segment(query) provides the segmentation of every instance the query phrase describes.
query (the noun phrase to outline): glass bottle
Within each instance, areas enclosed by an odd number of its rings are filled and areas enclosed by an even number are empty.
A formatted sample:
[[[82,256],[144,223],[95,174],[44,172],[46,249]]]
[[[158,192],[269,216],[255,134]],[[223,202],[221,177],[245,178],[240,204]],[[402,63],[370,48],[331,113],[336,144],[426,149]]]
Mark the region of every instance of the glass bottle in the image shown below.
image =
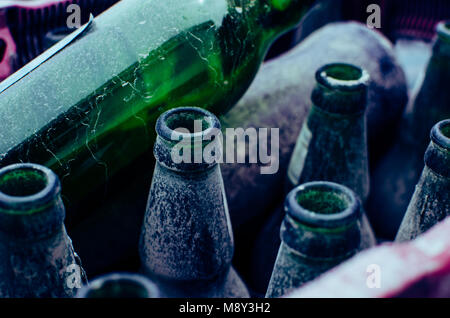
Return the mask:
[[[431,142],[425,154],[425,166],[410,203],[397,235],[396,240],[401,242],[411,240],[423,233],[445,218],[450,215],[450,120],[446,120],[440,122],[434,126],[431,132]]]
[[[34,164],[17,164],[0,169],[0,297],[24,298],[39,297],[72,297],[86,278],[79,259],[73,248],[71,240],[67,234],[64,225],[65,211],[60,194],[61,188],[58,177],[48,168]]]
[[[156,285],[145,277],[137,274],[119,273],[113,273],[97,278],[81,288],[75,297],[80,298],[160,298],[160,293]]]
[[[303,124],[288,166],[286,186],[287,192],[299,184],[314,181],[330,181],[345,185],[354,191],[364,203],[369,191],[369,179],[365,112],[367,105],[367,87],[369,80],[369,76],[366,71],[356,66],[345,63],[332,63],[321,67],[315,72],[316,84],[311,94],[312,103],[309,113]],[[270,271],[275,261],[280,240],[279,235],[279,229],[285,216],[282,201],[271,212],[270,217],[259,234],[254,248],[252,263],[252,285],[261,291],[270,278]],[[369,248],[377,243],[367,216],[363,212],[363,238],[361,242],[362,248]]]
[[[220,167],[214,156],[207,161],[205,155],[207,149],[215,156],[221,154],[220,125],[219,120],[211,113],[200,108],[182,107],[165,112],[157,121],[156,130],[158,135],[154,149],[156,163],[140,240],[140,257],[144,273],[158,285],[165,296],[172,297],[248,297],[248,292],[231,265],[234,248],[233,237]],[[184,157],[180,160],[173,157],[175,153],[182,153]],[[185,148],[179,148],[180,143],[184,143]]]
[[[53,170],[62,178],[65,198],[73,205],[91,193],[102,195],[113,176],[127,168],[135,172],[138,159],[151,148],[156,136],[152,128],[160,114],[171,108],[184,105],[199,105],[216,113],[222,113],[241,97],[252,81],[270,44],[281,34],[298,23],[313,1],[309,0],[170,0],[160,1],[138,0],[122,0],[99,16],[70,43],[59,43],[0,85],[0,116],[4,119],[0,131],[0,166],[21,161],[41,163]],[[116,180],[116,184],[123,184],[123,180]]]
[[[369,76],[366,71],[354,65],[341,63],[335,63],[323,66],[316,73],[317,84],[312,94],[312,106],[298,138],[288,169],[287,176],[288,190],[300,184],[313,181],[329,181],[345,185],[354,191],[364,203],[369,195],[369,177],[366,120],[365,114],[367,103],[367,88]],[[365,233],[362,243],[365,247],[373,246],[376,241],[370,225],[364,212],[363,216]]]
[[[344,186],[329,182],[310,182],[297,187],[288,194],[285,203],[286,214],[281,229],[281,234],[282,241],[267,292],[266,297],[279,297],[285,295],[309,281],[317,277],[355,254],[360,248],[362,237],[361,221],[362,213],[361,204],[354,192]]]
[[[371,192],[367,207],[369,217],[378,235],[386,239],[394,239],[399,227],[423,168],[423,157],[429,141],[429,132],[436,123],[450,117],[450,97],[446,83],[450,83],[450,21],[438,23],[436,37],[433,44],[433,52],[424,75],[422,84],[412,98],[399,129],[399,133],[394,145],[373,172],[371,182]]]

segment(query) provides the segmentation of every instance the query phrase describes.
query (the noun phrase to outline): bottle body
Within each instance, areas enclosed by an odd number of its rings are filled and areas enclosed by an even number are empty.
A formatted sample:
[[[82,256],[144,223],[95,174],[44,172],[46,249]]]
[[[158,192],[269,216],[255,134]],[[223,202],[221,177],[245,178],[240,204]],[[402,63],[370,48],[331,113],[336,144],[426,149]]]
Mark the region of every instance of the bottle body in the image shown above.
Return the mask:
[[[192,126],[192,117],[196,114],[205,118],[211,123],[210,129],[220,127],[218,120],[214,115],[196,108],[177,108],[162,115],[158,121],[157,127],[158,135],[154,152],[157,159],[148,201],[140,242],[140,254],[144,273],[159,285],[163,294],[169,297],[247,297],[248,293],[244,285],[231,266],[234,248],[233,238],[223,183],[219,165],[215,163],[175,163],[171,155],[174,144],[170,143],[168,133],[179,127],[170,127],[171,123],[177,122],[182,127]],[[214,147],[219,147],[219,140],[206,142]],[[202,150],[205,146],[200,139],[200,144],[193,147]]]
[[[401,242],[411,240],[428,230],[436,224],[450,215],[450,119],[437,124],[432,130],[432,140],[425,154],[425,167],[420,178],[397,235],[396,240]]]
[[[399,128],[398,135],[393,147],[381,161],[373,173],[371,189],[373,189],[367,206],[369,216],[377,233],[385,239],[394,239],[414,191],[414,187],[419,180],[423,167],[423,157],[429,141],[428,137],[430,129],[438,122],[450,117],[450,96],[447,91],[445,83],[450,82],[450,27],[448,22],[441,22],[437,27],[437,34],[433,46],[433,53],[425,72],[422,84],[414,94],[407,109]],[[388,218],[390,222],[385,222]]]
[[[29,164],[20,164],[6,167],[0,170],[0,217],[1,221],[0,232],[0,293],[2,297],[22,298],[41,297],[73,297],[85,278],[80,260],[74,251],[71,240],[67,234],[63,223],[65,215],[65,211],[60,195],[59,181],[55,174],[45,167]]]
[[[279,297],[285,295],[309,281],[317,277],[352,256],[360,250],[360,243],[362,239],[362,222],[361,218],[362,212],[359,200],[353,192],[344,186],[328,182],[311,182],[298,187],[288,194],[285,205],[286,215],[283,222],[280,233],[282,241],[267,292],[266,297]]]

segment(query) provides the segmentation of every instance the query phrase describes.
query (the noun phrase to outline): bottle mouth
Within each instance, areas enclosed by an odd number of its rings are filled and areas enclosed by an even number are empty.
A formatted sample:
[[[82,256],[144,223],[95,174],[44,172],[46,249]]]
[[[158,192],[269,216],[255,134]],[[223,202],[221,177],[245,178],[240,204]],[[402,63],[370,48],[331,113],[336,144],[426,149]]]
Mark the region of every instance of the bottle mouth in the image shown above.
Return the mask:
[[[445,20],[447,21],[442,21],[439,23],[438,24],[436,28],[436,31],[439,37],[440,38],[445,41],[448,42],[450,42],[450,20]]]
[[[183,139],[187,139],[210,140],[215,133],[215,130],[220,130],[221,126],[219,120],[210,112],[198,107],[179,107],[166,112],[159,117],[156,126],[156,131],[159,136],[168,141],[177,142]]]
[[[433,128],[431,132],[431,138],[434,143],[445,149],[450,151],[450,119],[447,119],[436,124]]]
[[[82,287],[76,298],[157,298],[160,296],[156,285],[144,277],[133,274],[113,274],[101,277],[91,282],[89,286]]]
[[[366,88],[368,84],[369,78],[369,74],[364,70],[354,65],[343,63],[335,63],[331,64],[328,64],[320,68],[316,73],[316,78],[317,82],[330,89],[345,91],[357,91]]]
[[[49,169],[40,165],[27,163],[25,164],[16,164],[8,166],[0,170],[0,208],[9,211],[28,211],[31,207],[35,207],[46,203],[53,200],[59,194],[60,190],[59,178]]]
[[[345,186],[330,182],[311,182],[299,186],[290,192],[286,198],[285,207],[286,212],[295,220],[303,224],[315,227],[335,228],[346,225],[353,221],[357,220],[360,216],[361,211],[359,201],[354,192]]]

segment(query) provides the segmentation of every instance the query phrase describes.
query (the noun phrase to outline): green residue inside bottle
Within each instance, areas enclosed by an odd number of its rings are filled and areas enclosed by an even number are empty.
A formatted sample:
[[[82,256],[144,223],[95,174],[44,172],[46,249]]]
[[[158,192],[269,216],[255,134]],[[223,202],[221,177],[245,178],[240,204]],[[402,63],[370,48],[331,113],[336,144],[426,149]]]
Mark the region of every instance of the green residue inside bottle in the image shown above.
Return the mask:
[[[360,79],[362,75],[362,73],[360,69],[343,64],[335,64],[337,65],[330,66],[326,71],[326,75],[334,79],[345,81],[352,81]]]
[[[278,10],[282,11],[287,9],[292,1],[290,0],[271,0],[271,5],[277,10]]]
[[[334,192],[319,190],[311,190],[306,192],[300,192],[297,197],[297,201],[303,208],[315,213],[322,214],[336,214],[341,212],[345,210],[348,206],[349,202],[344,196]]]
[[[446,126],[444,127],[443,127],[441,131],[442,133],[446,138],[450,138],[450,126]]]
[[[38,171],[30,170],[15,170],[9,172],[5,174],[0,177],[0,192],[13,197],[24,197],[33,195],[38,193],[45,189],[47,182],[46,176]]]

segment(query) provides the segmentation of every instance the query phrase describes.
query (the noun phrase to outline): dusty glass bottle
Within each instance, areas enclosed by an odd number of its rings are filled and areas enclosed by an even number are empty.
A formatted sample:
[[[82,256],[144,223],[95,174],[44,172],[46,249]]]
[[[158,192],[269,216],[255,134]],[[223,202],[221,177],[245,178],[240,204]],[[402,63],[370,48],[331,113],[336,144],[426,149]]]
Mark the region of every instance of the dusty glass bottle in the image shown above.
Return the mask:
[[[242,96],[252,81],[269,46],[275,38],[296,24],[311,5],[312,0],[168,0],[162,1],[140,0],[122,0],[94,20],[87,29],[63,48],[55,47],[43,54],[52,55],[49,59],[32,61],[37,66],[30,71],[29,66],[15,74],[0,86],[0,116],[4,119],[0,128],[0,166],[20,161],[40,163],[54,170],[63,180],[65,197],[73,205],[91,192],[112,180],[119,171],[132,167],[135,160],[151,148],[155,139],[153,127],[159,115],[170,108],[186,105],[199,105],[216,113],[222,113]]]
[[[220,167],[216,159],[206,160],[204,154],[209,150],[215,156],[221,154],[220,125],[219,120],[211,113],[199,108],[181,107],[166,112],[157,120],[156,129],[158,135],[154,149],[156,163],[140,240],[140,254],[143,270],[160,288],[164,296],[172,297],[248,297],[247,289],[231,265],[234,249],[233,237]],[[183,153],[183,160],[174,159],[174,153]],[[180,142],[184,143],[187,148],[179,149]],[[201,123],[200,127],[195,127],[195,121]],[[179,128],[188,129],[179,133]],[[200,153],[200,160],[196,156]],[[184,141],[179,141],[180,136]]]
[[[60,196],[61,188],[58,177],[48,168],[33,164],[19,164],[6,167],[0,170],[0,297],[26,298],[37,297],[72,297],[86,278],[79,259],[73,248],[71,240],[67,234],[64,226],[65,210]]]
[[[317,84],[312,94],[312,107],[299,135],[288,169],[287,177],[288,189],[307,182],[316,181],[329,181],[345,185],[354,191],[364,203],[369,195],[369,177],[366,120],[365,113],[367,105],[367,91],[369,76],[366,71],[354,65],[341,63],[335,63],[323,66],[316,73]],[[365,236],[362,243],[365,247],[370,247],[376,243],[373,232],[365,214],[363,214]]]
[[[362,237],[361,221],[362,211],[360,201],[352,190],[344,186],[329,182],[310,182],[297,187],[288,194],[285,203],[286,215],[283,222],[280,233],[282,241],[267,292],[265,297],[280,297],[307,282],[317,277],[352,256],[360,250],[360,244]]]
[[[434,126],[431,132],[431,142],[425,154],[425,166],[410,203],[397,235],[396,241],[407,241],[413,239],[450,215],[450,120],[446,120],[440,122]]]
[[[299,135],[288,169],[288,180],[291,188],[309,181],[331,181],[345,185],[354,190],[364,202],[369,192],[369,183],[366,122],[365,115],[369,76],[367,72],[355,66],[348,64],[328,64],[316,71],[316,79],[317,83],[311,97],[313,105]]]
[[[437,34],[433,46],[433,53],[425,72],[422,84],[412,98],[399,129],[399,133],[393,147],[380,163],[373,173],[371,181],[371,192],[368,202],[367,209],[369,217],[378,235],[388,239],[394,239],[399,227],[423,168],[423,157],[429,142],[429,132],[436,123],[450,117],[450,95],[447,87],[450,80],[450,21],[438,23]]]
[[[367,104],[367,88],[369,77],[366,71],[354,65],[343,63],[335,63],[322,66],[315,72],[316,84],[311,96],[312,104],[309,113],[302,127],[287,170],[286,192],[303,183],[315,181],[330,181],[345,185],[351,189],[364,201],[369,191],[369,179],[365,112]],[[269,219],[260,233],[253,249],[252,272],[252,284],[260,291],[264,289],[270,278],[270,273],[276,258],[278,247],[280,243],[279,230],[285,216],[282,201],[273,211]],[[363,212],[363,238],[361,242],[362,248],[369,248],[377,243],[367,216]]]
[[[145,277],[137,274],[119,273],[113,273],[97,278],[81,288],[76,295],[77,298],[156,298],[160,297],[160,293],[158,287],[152,282]]]

